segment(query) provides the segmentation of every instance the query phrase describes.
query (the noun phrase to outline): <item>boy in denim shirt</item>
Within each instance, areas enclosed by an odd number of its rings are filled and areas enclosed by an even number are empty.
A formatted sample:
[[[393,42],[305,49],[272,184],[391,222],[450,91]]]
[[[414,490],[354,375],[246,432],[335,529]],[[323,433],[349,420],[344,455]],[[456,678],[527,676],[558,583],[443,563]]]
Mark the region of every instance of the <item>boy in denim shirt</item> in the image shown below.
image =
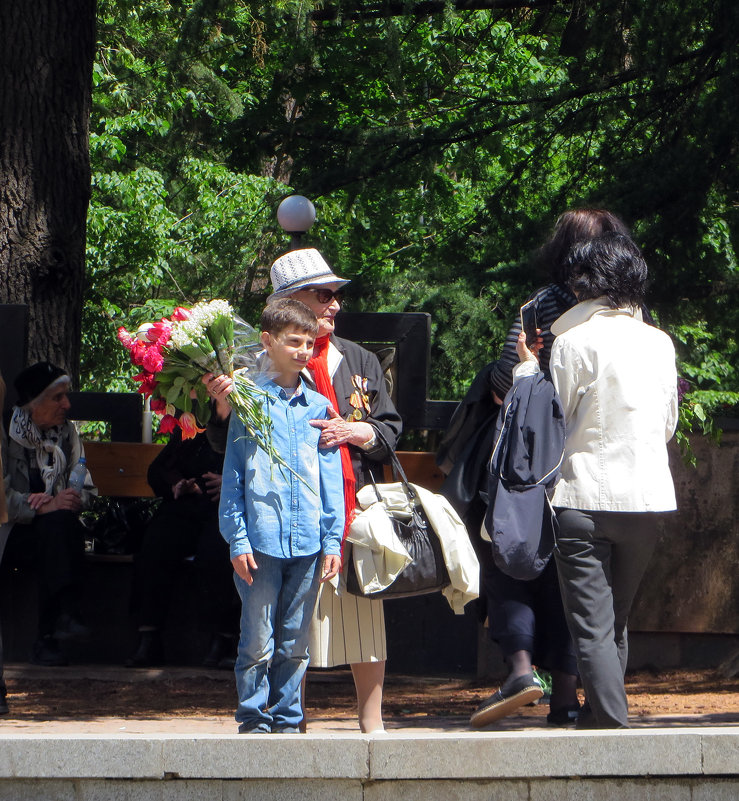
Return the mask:
[[[257,383],[269,393],[265,402],[273,424],[272,439],[275,449],[295,473],[280,469],[271,463],[268,455],[251,440],[247,439],[244,425],[234,413],[230,420],[219,509],[221,533],[229,544],[236,586],[242,601],[241,632],[235,671],[239,702],[236,715],[240,733],[297,733],[302,716],[300,687],[308,662],[308,630],[320,583],[338,574],[344,519],[343,481],[339,449],[318,450],[319,429],[310,425],[311,420],[328,418],[329,403],[323,396],[305,386],[299,374],[311,357],[318,327],[314,313],[300,301],[286,299],[268,304],[261,317],[261,340],[271,364]]]

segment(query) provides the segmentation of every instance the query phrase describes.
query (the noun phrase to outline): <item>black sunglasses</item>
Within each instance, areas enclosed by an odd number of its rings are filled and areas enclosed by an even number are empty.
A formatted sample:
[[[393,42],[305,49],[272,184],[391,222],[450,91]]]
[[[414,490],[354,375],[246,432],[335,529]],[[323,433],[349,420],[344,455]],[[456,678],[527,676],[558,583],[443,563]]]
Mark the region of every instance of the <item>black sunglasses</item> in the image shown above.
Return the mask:
[[[334,291],[324,287],[306,287],[306,289],[314,294],[319,303],[323,304],[327,304],[331,302],[335,299],[338,303],[342,302],[344,295],[343,289],[339,289]]]

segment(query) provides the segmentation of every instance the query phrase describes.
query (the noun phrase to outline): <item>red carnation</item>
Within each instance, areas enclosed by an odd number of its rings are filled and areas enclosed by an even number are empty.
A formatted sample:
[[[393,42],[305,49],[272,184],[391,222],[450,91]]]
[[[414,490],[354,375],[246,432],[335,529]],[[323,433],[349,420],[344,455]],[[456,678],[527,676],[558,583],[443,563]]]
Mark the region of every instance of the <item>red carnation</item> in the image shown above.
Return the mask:
[[[178,426],[177,418],[171,415],[167,414],[160,420],[159,433],[171,434]]]
[[[130,349],[131,360],[134,365],[143,366],[143,360],[146,354],[147,350],[146,346],[136,339],[133,339]]]
[[[190,316],[190,310],[184,307],[176,307],[173,312],[170,319],[173,321],[181,321],[188,320]]]
[[[146,351],[140,364],[147,370],[152,373],[156,373],[162,370],[163,364],[163,357],[161,351],[153,345],[151,345],[145,349]]]
[[[119,327],[117,331],[117,337],[123,346],[130,350],[131,350],[135,340],[127,330],[123,327]]]
[[[172,328],[170,323],[163,319],[161,322],[155,323],[148,329],[146,335],[150,342],[157,342],[164,340],[162,344],[166,344],[170,337]]]
[[[147,397],[151,395],[158,384],[158,382],[153,374],[146,372],[141,373],[141,374],[134,376],[134,380],[140,381],[140,385],[138,391],[140,393]]]
[[[166,411],[166,402],[164,398],[158,397],[156,398],[152,398],[150,404],[151,411],[159,415],[163,415]]]

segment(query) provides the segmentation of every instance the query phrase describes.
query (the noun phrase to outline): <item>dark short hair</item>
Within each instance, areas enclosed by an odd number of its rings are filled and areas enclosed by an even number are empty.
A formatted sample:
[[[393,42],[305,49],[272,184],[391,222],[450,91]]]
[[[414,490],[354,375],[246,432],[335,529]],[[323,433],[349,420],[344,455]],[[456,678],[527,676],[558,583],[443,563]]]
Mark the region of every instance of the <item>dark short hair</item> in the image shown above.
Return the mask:
[[[638,247],[629,236],[616,233],[609,233],[584,242],[575,243],[566,261],[569,277],[568,286],[577,296],[579,300],[584,300],[606,296],[611,307],[638,306],[643,302],[648,272],[646,263]]]
[[[542,266],[549,269],[553,282],[568,285],[567,257],[572,247],[576,242],[585,241],[609,232],[630,235],[627,226],[617,217],[607,210],[598,208],[579,208],[566,211],[557,220],[552,235],[539,251],[539,260]]]
[[[288,328],[295,328],[302,332],[311,334],[315,336],[318,332],[318,322],[315,314],[307,305],[298,300],[287,298],[274,299],[267,305],[261,314],[260,323],[261,330],[276,335]]]

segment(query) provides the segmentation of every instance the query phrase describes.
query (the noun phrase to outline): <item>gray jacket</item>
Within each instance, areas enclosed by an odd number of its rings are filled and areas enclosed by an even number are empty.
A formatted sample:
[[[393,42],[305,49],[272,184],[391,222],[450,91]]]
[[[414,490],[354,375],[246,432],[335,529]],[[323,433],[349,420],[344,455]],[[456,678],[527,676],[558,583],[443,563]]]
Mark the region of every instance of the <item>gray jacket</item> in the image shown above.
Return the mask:
[[[14,524],[18,523],[27,524],[32,523],[37,513],[28,506],[28,496],[30,492],[30,477],[29,466],[35,457],[35,452],[25,448],[14,440],[8,438],[2,428],[2,459],[4,486],[6,499],[8,521],[0,526],[0,560],[4,550],[5,544]],[[67,460],[65,479],[68,479],[70,472],[84,454],[82,443],[73,424],[67,421],[62,428],[60,446]],[[89,506],[91,497],[98,494],[88,470],[85,487],[81,493],[83,508]]]

